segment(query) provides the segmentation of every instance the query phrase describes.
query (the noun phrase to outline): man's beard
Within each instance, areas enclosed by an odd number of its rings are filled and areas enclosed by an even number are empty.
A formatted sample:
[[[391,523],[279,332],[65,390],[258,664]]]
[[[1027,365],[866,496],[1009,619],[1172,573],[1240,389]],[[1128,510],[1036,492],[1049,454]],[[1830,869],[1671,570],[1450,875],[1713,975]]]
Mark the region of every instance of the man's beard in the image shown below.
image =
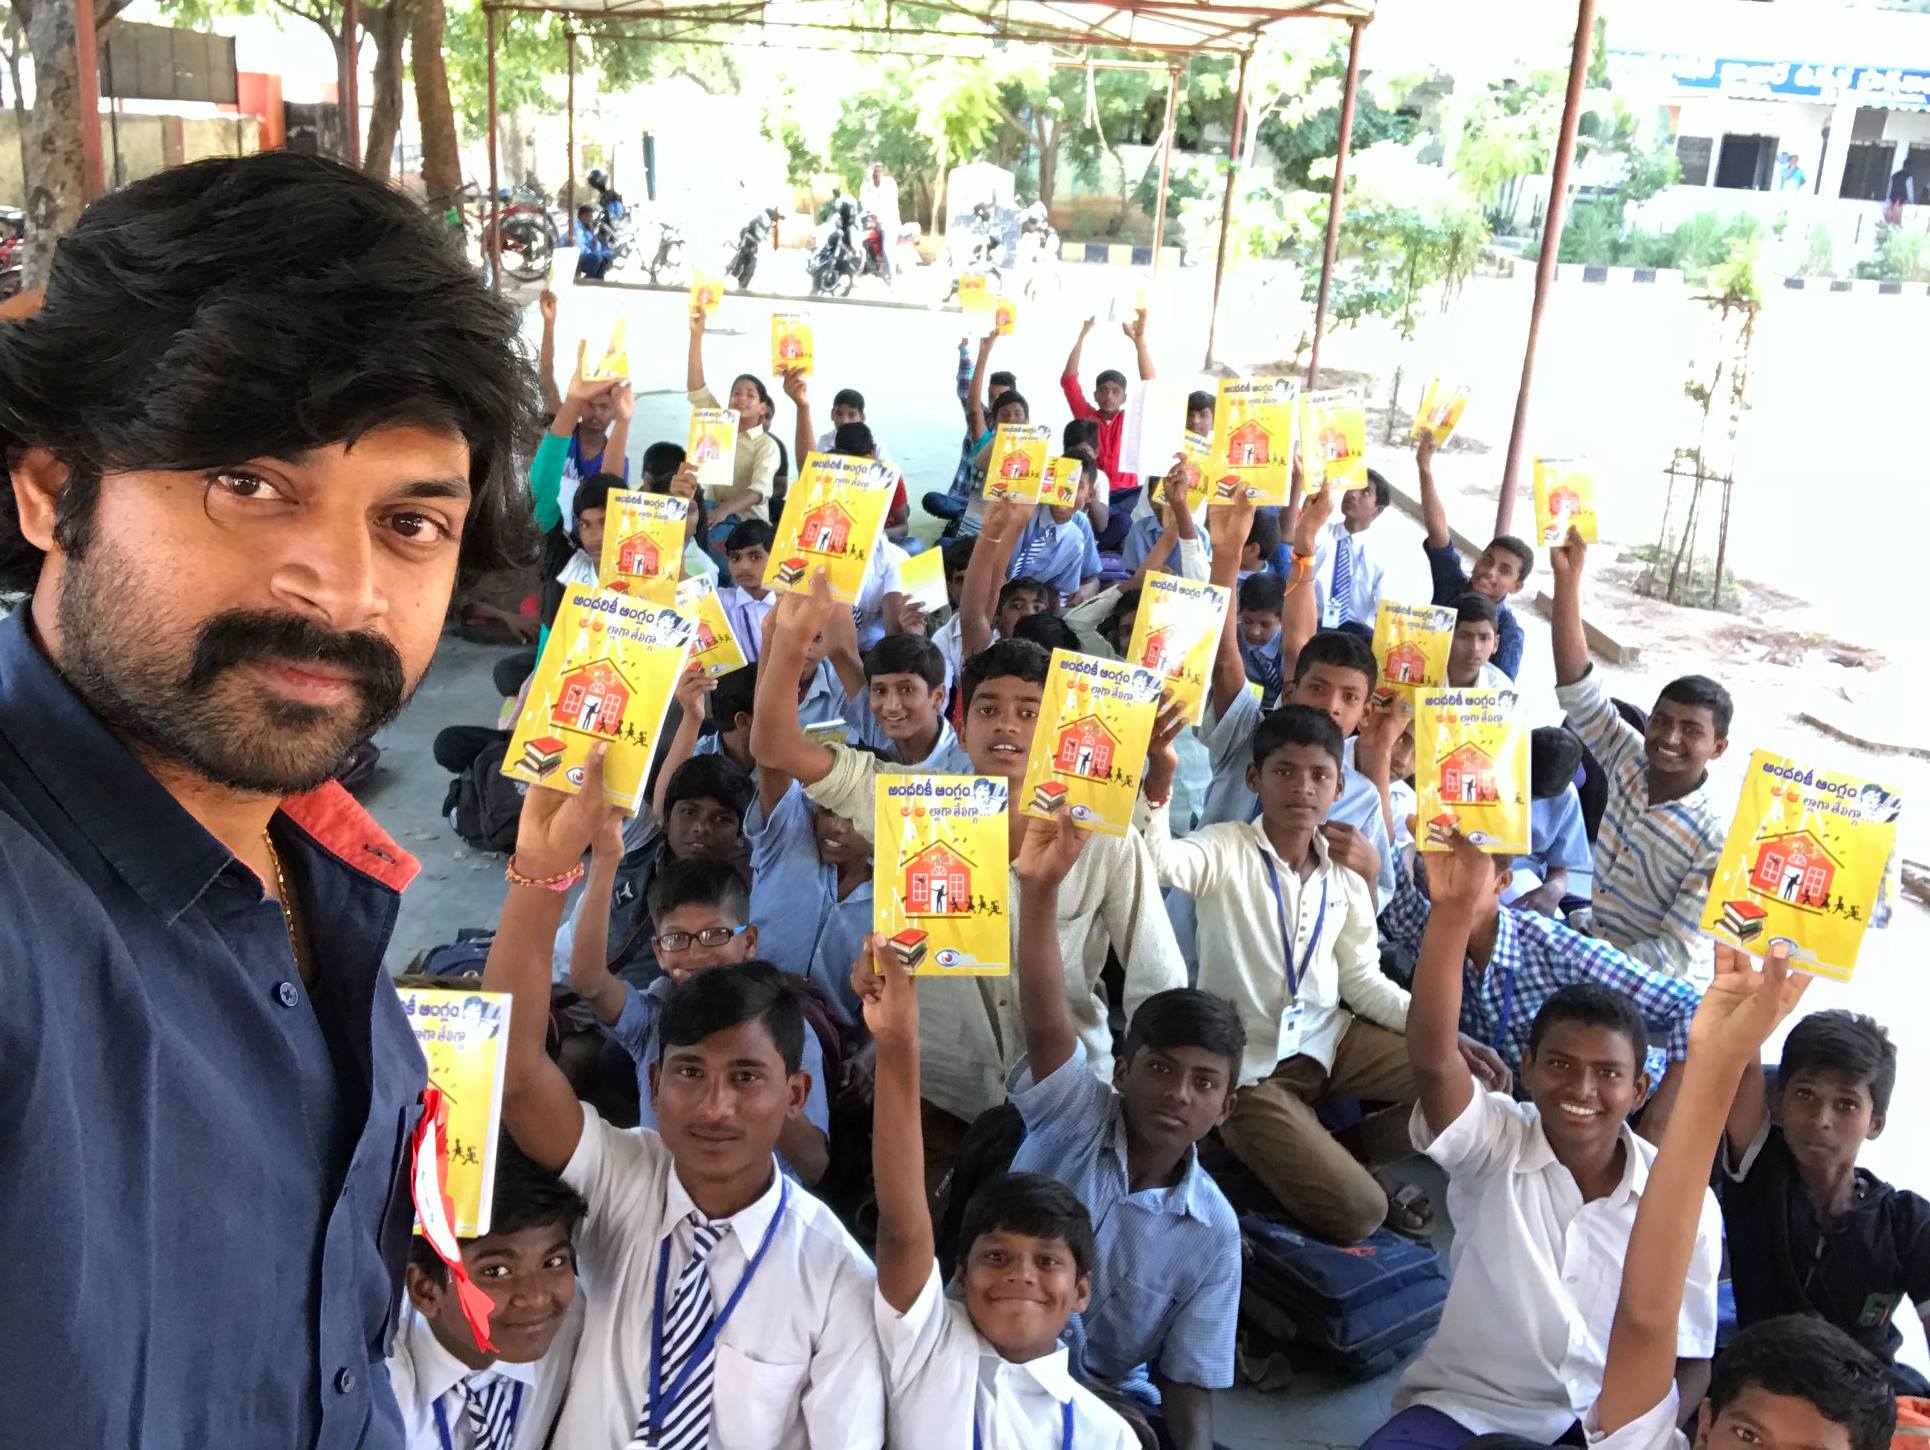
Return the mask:
[[[231,790],[283,796],[314,789],[332,777],[354,747],[396,717],[413,691],[396,648],[379,634],[334,632],[298,615],[276,611],[233,610],[202,620],[183,659],[169,657],[166,610],[142,610],[143,595],[154,597],[130,557],[96,540],[81,556],[70,556],[57,609],[64,678],[104,722],[127,742]],[[291,700],[235,674],[236,667],[255,662],[324,665],[352,676],[352,699],[333,708]]]

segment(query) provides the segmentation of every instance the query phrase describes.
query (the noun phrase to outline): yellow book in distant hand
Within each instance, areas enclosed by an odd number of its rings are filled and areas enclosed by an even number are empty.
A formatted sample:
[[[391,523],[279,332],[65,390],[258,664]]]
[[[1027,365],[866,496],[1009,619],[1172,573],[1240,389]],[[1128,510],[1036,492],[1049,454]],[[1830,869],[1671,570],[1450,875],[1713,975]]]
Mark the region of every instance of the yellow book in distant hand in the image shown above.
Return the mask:
[[[777,313],[772,316],[772,372],[778,375],[795,370],[809,376],[814,370],[814,341],[812,325],[808,317],[795,313]]]
[[[1376,692],[1405,691],[1445,685],[1447,664],[1457,617],[1453,607],[1407,605],[1383,599],[1379,603],[1372,645],[1381,669]]]
[[[1428,689],[1417,693],[1415,726],[1417,817],[1425,828],[1416,835],[1421,852],[1449,851],[1449,836],[1456,831],[1490,854],[1520,855],[1531,849],[1529,744],[1531,729],[1517,691],[1509,689]]]
[[[492,1223],[494,1181],[512,999],[507,993],[428,987],[396,989],[406,1017],[426,1060],[428,1085],[439,1089],[447,1109],[447,1192],[453,1211],[450,1228],[461,1239],[488,1235]]]
[[[898,585],[907,602],[914,604],[928,616],[945,609],[950,602],[944,563],[944,551],[935,545],[909,557],[898,566]]]
[[[1570,528],[1578,530],[1583,540],[1590,543],[1599,541],[1594,478],[1574,460],[1536,458],[1533,487],[1538,540],[1546,548],[1566,542]]]
[[[1015,299],[1001,294],[995,298],[992,308],[993,331],[996,336],[1007,336],[1012,334],[1016,331],[1018,320],[1018,304]]]
[[[1322,390],[1301,396],[1300,445],[1304,492],[1309,495],[1330,487],[1342,491],[1368,486],[1365,458],[1365,412],[1358,395],[1350,390]]]
[[[996,331],[996,296],[989,287],[987,277],[981,273],[966,272],[960,275],[958,286],[960,307],[966,318],[968,336],[983,337]]]
[[[604,766],[604,795],[612,803],[634,814],[643,798],[645,780],[675,683],[684,672],[695,627],[671,607],[657,606],[621,593],[569,586],[511,737],[502,772],[511,778],[574,793],[582,788],[585,759],[599,742],[609,747]]]
[[[1044,481],[1040,487],[1039,502],[1050,506],[1068,508],[1075,506],[1079,489],[1084,477],[1085,461],[1077,457],[1061,456],[1048,459]]]
[[[997,424],[987,457],[984,497],[988,502],[1005,499],[1036,503],[1039,499],[1052,433],[1050,425]]]
[[[725,292],[724,280],[700,268],[694,268],[690,293],[690,304],[693,310],[702,310],[707,317],[714,316]]]
[[[1896,846],[1901,795],[1885,786],[1759,750],[1751,755],[1737,810],[1708,892],[1702,928],[1717,939],[1762,957],[1778,939],[1789,942],[1792,965],[1810,974],[1847,982],[1852,976],[1860,944]]]
[[[626,342],[627,320],[619,315],[611,330],[607,347],[600,360],[592,365],[585,374],[586,380],[598,381],[627,379],[630,374]]]
[[[1157,571],[1146,576],[1127,654],[1128,661],[1154,671],[1186,706],[1188,723],[1198,725],[1202,719],[1208,684],[1231,599],[1230,589]]]
[[[694,634],[690,649],[690,661],[712,677],[721,676],[748,665],[748,660],[717,594],[715,582],[707,575],[696,575],[683,581],[677,586],[675,608],[693,622]]]
[[[849,605],[858,603],[871,552],[876,547],[894,491],[896,473],[890,466],[871,459],[844,455],[811,453],[806,456],[799,477],[789,491],[763,578],[763,586],[786,592],[810,593],[810,577],[819,567],[826,570],[832,596]]]
[[[738,435],[739,413],[731,408],[695,408],[692,412],[685,459],[696,471],[699,486],[707,490],[724,490],[733,487],[735,479],[734,468]]]
[[[1288,504],[1299,392],[1298,380],[1283,377],[1221,378],[1215,410],[1211,460],[1214,501],[1231,502],[1243,492],[1261,507]]]
[[[1196,519],[1201,518],[1213,491],[1213,477],[1210,470],[1211,439],[1189,431],[1183,434],[1183,445],[1176,464],[1186,484],[1189,509]],[[1163,501],[1166,496],[1167,477],[1162,474],[1154,484],[1153,497]]]
[[[1022,788],[1020,814],[1054,820],[1064,813],[1085,828],[1122,838],[1128,831],[1139,788],[1163,682],[1158,673],[1130,664],[1054,649]]]
[[[1438,377],[1430,379],[1424,391],[1410,431],[1410,438],[1417,439],[1424,434],[1431,434],[1437,447],[1444,445],[1458,426],[1467,404],[1470,390],[1465,386],[1451,387]]]
[[[1010,970],[1008,783],[988,777],[922,773],[875,776],[874,931],[886,937],[886,949],[898,965],[922,975],[1007,975]]]
[[[607,504],[599,578],[604,589],[630,593],[651,603],[673,604],[683,565],[688,501],[671,496],[631,491],[611,491]]]

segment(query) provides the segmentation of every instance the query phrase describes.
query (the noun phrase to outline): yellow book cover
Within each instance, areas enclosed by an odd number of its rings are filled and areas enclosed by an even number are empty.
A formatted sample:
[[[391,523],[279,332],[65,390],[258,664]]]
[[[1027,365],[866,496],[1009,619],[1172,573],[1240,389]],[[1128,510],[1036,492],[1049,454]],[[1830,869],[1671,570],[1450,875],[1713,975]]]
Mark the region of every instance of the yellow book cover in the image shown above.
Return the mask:
[[[947,608],[950,602],[944,563],[944,550],[934,546],[911,556],[898,566],[899,588],[908,601],[916,605],[929,616]]]
[[[1442,686],[1446,684],[1446,670],[1457,615],[1453,607],[1408,605],[1384,599],[1380,600],[1372,644],[1381,670],[1376,693]]]
[[[698,267],[693,271],[690,293],[690,304],[693,310],[701,309],[707,317],[714,316],[726,291],[723,279]]]
[[[585,375],[586,380],[602,381],[627,379],[630,374],[626,340],[627,326],[626,319],[620,316],[612,326],[607,346],[601,358],[590,366]]]
[[[1431,433],[1437,446],[1444,445],[1458,426],[1466,407],[1470,390],[1465,386],[1450,386],[1437,376],[1430,379],[1425,388],[1410,431],[1410,439],[1418,439],[1425,433]]]
[[[1209,465],[1212,444],[1210,438],[1190,432],[1183,433],[1183,445],[1177,462],[1186,483],[1189,509],[1197,519],[1202,519],[1213,490],[1213,480]],[[1164,498],[1166,487],[1165,473],[1161,472],[1152,491],[1155,498]],[[1169,461],[1166,472],[1175,466]]]
[[[832,595],[845,604],[857,604],[871,551],[876,547],[893,494],[896,476],[891,466],[867,458],[815,453],[807,454],[798,478],[789,491],[763,578],[764,587],[808,594],[810,577],[820,566],[826,570]]]
[[[512,734],[502,772],[511,778],[574,793],[582,787],[584,762],[597,742],[609,745],[604,768],[604,794],[610,802],[634,814],[642,800],[649,764],[658,746],[662,723],[675,685],[686,666],[695,626],[673,608],[654,605],[622,593],[571,586],[567,591]]]
[[[734,465],[738,434],[739,413],[731,408],[710,409],[698,408],[692,411],[686,451],[686,462],[696,469],[699,486],[707,490],[727,490],[735,485]]]
[[[1187,721],[1195,726],[1201,723],[1209,680],[1231,598],[1230,589],[1159,572],[1148,575],[1143,589],[1127,653],[1128,661],[1155,672],[1187,707]]]
[[[989,287],[987,277],[980,273],[968,272],[960,275],[958,293],[961,310],[965,316],[968,336],[980,337],[995,332],[997,295]]]
[[[996,425],[987,457],[984,495],[987,501],[1010,499],[1035,503],[1039,500],[1052,434],[1050,425],[1002,424]]]
[[[1045,476],[1040,489],[1039,502],[1046,505],[1069,508],[1074,506],[1083,477],[1084,461],[1075,457],[1062,456],[1048,459]]]
[[[1595,488],[1593,476],[1575,460],[1536,458],[1533,484],[1537,539],[1546,548],[1565,542],[1571,527],[1577,529],[1586,543],[1598,542],[1598,521],[1595,503]]]
[[[1123,838],[1130,825],[1163,684],[1158,673],[1130,664],[1054,649],[1022,788],[1020,814],[1054,820],[1064,811],[1082,827]]]
[[[812,325],[808,317],[797,313],[777,313],[772,315],[772,372],[779,375],[794,370],[809,375],[814,372],[814,339]]]
[[[714,581],[707,575],[696,575],[679,583],[674,606],[693,623],[694,634],[690,649],[690,661],[714,678],[748,665],[748,659],[722,606]]]
[[[1008,786],[1004,780],[978,776],[922,773],[878,775],[875,779],[874,931],[886,937],[886,948],[904,968],[926,976],[1010,974]]]
[[[478,1238],[491,1231],[493,1190],[512,998],[508,994],[431,987],[396,989],[406,1017],[426,1060],[428,1085],[440,1089],[447,1108],[447,1191],[453,1210],[450,1227],[458,1238]]]
[[[598,578],[605,589],[628,593],[656,604],[673,604],[681,575],[685,548],[687,501],[673,496],[631,491],[611,491],[608,502]]]
[[[1328,487],[1344,491],[1368,486],[1365,458],[1365,411],[1358,395],[1350,390],[1323,390],[1302,395],[1299,438],[1304,490],[1308,495]]]
[[[1416,818],[1425,826],[1416,836],[1421,852],[1441,852],[1450,849],[1447,836],[1456,830],[1487,853],[1515,855],[1531,849],[1529,751],[1531,728],[1516,691],[1508,689],[1442,689],[1421,690],[1415,697]]]
[[[1290,477],[1299,391],[1298,380],[1282,377],[1221,378],[1215,410],[1211,468],[1215,501],[1233,501],[1243,489],[1260,506],[1285,506],[1289,501]]]
[[[1901,795],[1882,785],[1759,750],[1751,755],[1736,812],[1709,890],[1702,928],[1717,939],[1762,956],[1778,938],[1789,942],[1792,964],[1813,975],[1848,981],[1896,844]]]
[[[1019,311],[1016,299],[1000,294],[993,302],[992,309],[993,331],[995,335],[1004,336],[1012,335],[1017,329]]]

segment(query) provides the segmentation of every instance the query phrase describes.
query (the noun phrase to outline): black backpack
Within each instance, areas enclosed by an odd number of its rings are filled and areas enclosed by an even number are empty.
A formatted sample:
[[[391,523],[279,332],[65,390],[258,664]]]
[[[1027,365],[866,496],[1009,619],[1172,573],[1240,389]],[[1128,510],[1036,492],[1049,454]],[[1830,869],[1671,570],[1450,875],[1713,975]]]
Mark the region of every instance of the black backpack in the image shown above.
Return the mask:
[[[491,852],[508,853],[514,849],[523,798],[516,783],[501,773],[508,746],[508,740],[486,746],[451,784],[444,809],[454,829],[467,843]]]

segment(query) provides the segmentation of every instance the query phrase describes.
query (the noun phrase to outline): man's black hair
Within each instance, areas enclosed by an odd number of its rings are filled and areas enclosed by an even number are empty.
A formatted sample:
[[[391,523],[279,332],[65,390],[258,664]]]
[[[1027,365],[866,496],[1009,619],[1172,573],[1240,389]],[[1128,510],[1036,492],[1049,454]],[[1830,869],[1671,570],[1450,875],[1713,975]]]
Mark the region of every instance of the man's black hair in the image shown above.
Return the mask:
[[[0,328],[0,453],[11,465],[25,448],[43,447],[70,471],[56,508],[55,539],[71,555],[83,552],[106,472],[211,470],[355,440],[385,426],[414,425],[458,433],[468,442],[471,502],[459,549],[465,573],[521,563],[533,554],[530,499],[516,453],[536,435],[540,402],[514,310],[494,296],[420,204],[340,163],[282,150],[235,158],[212,158],[160,172],[93,201],[58,246],[40,311]],[[21,533],[13,493],[0,490],[0,589],[32,589],[44,557]]]
[[[1533,571],[1535,556],[1534,549],[1519,537],[1504,534],[1495,536],[1488,547],[1513,555],[1519,566],[1517,585],[1524,583]]]
[[[1001,388],[1008,390],[1015,390],[1016,386],[1015,374],[1008,370],[997,370],[990,373],[987,380],[988,390]]]
[[[1065,425],[1062,436],[1062,453],[1072,455],[1083,446],[1096,451],[1099,442],[1100,432],[1098,421],[1093,418],[1073,418]]]
[[[961,1265],[968,1260],[972,1246],[985,1234],[1002,1231],[1066,1243],[1079,1277],[1090,1275],[1096,1254],[1090,1216],[1078,1196],[1059,1180],[1035,1173],[1005,1173],[989,1178],[973,1193],[964,1210],[959,1231],[958,1258]]]
[[[861,457],[875,457],[876,449],[875,439],[867,425],[862,420],[840,425],[835,430],[831,451],[838,454]]]
[[[1295,662],[1292,683],[1297,686],[1315,665],[1354,670],[1362,674],[1370,690],[1378,677],[1378,669],[1370,643],[1357,635],[1343,630],[1331,629],[1318,631],[1302,647]]]
[[[728,808],[741,822],[749,806],[753,789],[749,775],[733,761],[720,754],[692,756],[676,769],[665,787],[664,815],[667,819],[678,804],[688,800],[713,799]]]
[[[764,1024],[781,1056],[787,1075],[800,1071],[806,1026],[799,992],[788,975],[767,961],[755,960],[738,964],[717,966],[692,973],[669,993],[659,1017],[660,1056],[675,1048],[695,1046],[714,1034],[755,1020]]]
[[[853,388],[840,388],[831,400],[833,409],[840,407],[852,407],[858,412],[862,422],[866,409],[865,400],[861,392]]]
[[[560,1227],[571,1239],[588,1211],[584,1200],[557,1177],[528,1158],[505,1133],[499,1136],[494,1178],[491,1232],[478,1239],[461,1240],[465,1247],[499,1236],[539,1227]],[[411,1235],[410,1263],[438,1285],[448,1285],[447,1268],[423,1234]]]
[[[646,896],[646,904],[650,917],[655,920],[681,907],[690,905],[713,907],[742,925],[748,922],[749,901],[748,890],[740,873],[731,862],[708,860],[682,860],[665,857],[653,874]]]
[[[684,465],[687,455],[683,445],[667,441],[659,441],[648,446],[641,457],[639,471],[647,491],[666,491],[677,473]]]
[[[1392,502],[1392,492],[1390,482],[1378,471],[1369,467],[1367,471],[1368,484],[1374,496],[1377,508],[1383,510]]]
[[[944,685],[946,666],[944,657],[940,650],[922,635],[892,634],[883,637],[863,656],[863,668],[867,681],[885,674],[914,674],[931,687],[936,688]]]
[[[1527,1048],[1531,1052],[1537,1050],[1546,1033],[1556,1025],[1570,1022],[1609,1029],[1621,1033],[1631,1045],[1636,1072],[1644,1070],[1649,1042],[1646,1023],[1630,996],[1597,983],[1584,981],[1570,984],[1559,989],[1542,1004],[1531,1025]]]
[[[1456,625],[1485,623],[1498,630],[1498,608],[1495,602],[1486,596],[1469,590],[1463,593],[1455,600]]]
[[[613,491],[624,491],[629,485],[618,475],[606,472],[592,475],[578,484],[572,499],[572,518],[579,521],[586,510],[595,509],[608,509],[608,495]]]
[[[1786,1087],[1793,1073],[1803,1071],[1837,1074],[1863,1084],[1870,1093],[1874,1112],[1886,1115],[1897,1076],[1897,1049],[1884,1028],[1872,1017],[1842,1009],[1828,1009],[1801,1019],[1786,1037],[1780,1060],[1778,1091]]]
[[[1215,411],[1217,407],[1217,399],[1214,393],[1204,390],[1193,390],[1188,396],[1186,405],[1188,415],[1200,411]]]
[[[1030,576],[1021,575],[1007,580],[1000,587],[996,601],[995,612],[1003,609],[1012,596],[1022,592],[1036,593],[1043,600],[1050,600],[1050,586],[1041,580]]]
[[[1278,750],[1287,746],[1318,747],[1333,756],[1337,773],[1344,768],[1344,745],[1339,729],[1327,712],[1307,706],[1288,704],[1279,707],[1266,715],[1255,730],[1252,747],[1252,763],[1257,768],[1263,768],[1267,759]]]
[[[1538,800],[1559,796],[1572,782],[1584,756],[1580,738],[1563,726],[1536,727],[1531,734],[1530,757],[1531,797]]]
[[[1707,709],[1710,713],[1716,739],[1727,739],[1734,709],[1732,697],[1721,684],[1704,675],[1692,674],[1680,677],[1666,684],[1658,694],[1658,701],[1667,701],[1680,705]]]
[[[977,536],[960,536],[948,541],[942,546],[944,571],[947,577],[960,573],[968,567],[977,543]]]
[[[1116,648],[1123,654],[1130,642],[1131,631],[1129,621],[1136,622],[1136,617],[1143,595],[1142,588],[1121,586],[1112,610],[1106,620],[1103,632],[1114,642]]]
[[[989,402],[986,406],[987,413],[996,421],[996,414],[1015,405],[1021,413],[1021,421],[1029,422],[1029,403],[1015,388],[1011,388],[996,399]]]
[[[1095,389],[1109,382],[1115,383],[1123,389],[1128,385],[1124,373],[1117,369],[1108,368],[1099,372],[1096,376],[1094,382]]]
[[[1262,568],[1271,560],[1281,543],[1281,531],[1277,515],[1269,512],[1256,512],[1251,522],[1246,543],[1258,547]]]
[[[1239,584],[1237,606],[1240,611],[1262,611],[1276,615],[1283,615],[1286,590],[1286,579],[1266,569],[1251,574]]]
[[[1070,625],[1059,615],[1047,612],[1024,615],[1014,627],[1013,638],[1031,641],[1048,650],[1057,649],[1078,653],[1081,648],[1079,638]]]
[[[719,731],[732,730],[737,714],[754,715],[754,693],[757,676],[755,664],[731,671],[720,677],[710,699],[710,716]]]
[[[768,552],[775,542],[775,530],[769,522],[761,519],[750,518],[741,520],[732,528],[725,540],[725,551],[727,558],[731,555],[748,549],[761,548]]]
[[[963,708],[968,708],[977,689],[989,680],[1001,678],[1015,678],[1043,687],[1050,671],[1050,654],[1045,648],[1028,640],[1012,638],[999,640],[963,663],[960,683]]]
[[[1850,1450],[1888,1450],[1895,1432],[1896,1408],[1895,1392],[1888,1368],[1836,1326],[1814,1315],[1790,1314],[1763,1320],[1742,1329],[1714,1361],[1707,1399],[1712,1413],[1720,1414],[1748,1387],[1809,1402],[1824,1419],[1847,1428]]]
[[[1236,1085],[1246,1045],[1245,1029],[1233,1004],[1223,997],[1193,988],[1171,988],[1155,994],[1142,1002],[1128,1023],[1123,1055],[1129,1062],[1141,1047],[1164,1051],[1183,1047],[1198,1048],[1228,1059],[1230,1088]]]

